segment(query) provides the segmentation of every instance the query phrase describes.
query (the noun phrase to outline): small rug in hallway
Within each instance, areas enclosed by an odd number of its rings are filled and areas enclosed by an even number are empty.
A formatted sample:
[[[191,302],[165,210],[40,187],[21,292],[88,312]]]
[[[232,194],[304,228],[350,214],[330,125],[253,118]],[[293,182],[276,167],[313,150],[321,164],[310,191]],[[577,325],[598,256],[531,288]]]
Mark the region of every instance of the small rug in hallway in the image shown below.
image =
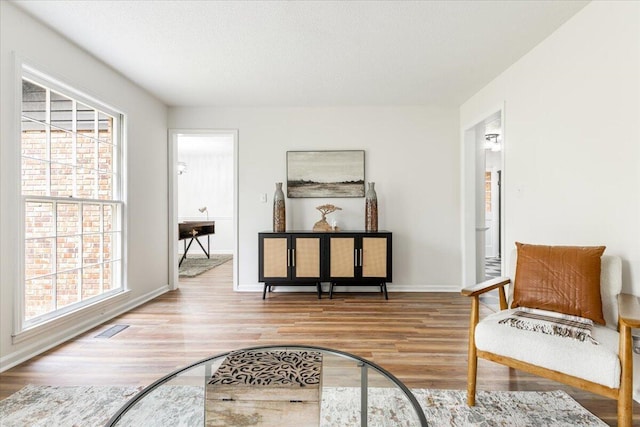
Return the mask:
[[[195,277],[232,259],[232,255],[222,254],[211,254],[209,259],[205,256],[189,257],[185,259],[179,269],[179,277]]]
[[[465,405],[466,391],[450,390],[413,389],[413,392],[423,409],[430,426],[452,426],[459,427],[484,426],[533,426],[566,427],[580,426],[607,427],[604,423],[590,413],[563,391],[543,392],[478,392],[476,407],[470,408]],[[102,426],[128,400],[138,391],[136,387],[83,386],[71,387],[61,387],[29,385],[0,402],[0,418],[3,427],[43,426]],[[140,409],[134,416],[122,419],[122,426],[203,426],[203,391],[201,387],[176,385],[162,387],[139,403]],[[323,389],[321,417],[321,426],[359,426],[358,408],[360,400],[358,388],[335,387]],[[370,390],[369,399],[370,405],[369,426],[416,426],[410,416],[411,408],[395,389],[375,388]],[[396,401],[389,406],[388,401]]]

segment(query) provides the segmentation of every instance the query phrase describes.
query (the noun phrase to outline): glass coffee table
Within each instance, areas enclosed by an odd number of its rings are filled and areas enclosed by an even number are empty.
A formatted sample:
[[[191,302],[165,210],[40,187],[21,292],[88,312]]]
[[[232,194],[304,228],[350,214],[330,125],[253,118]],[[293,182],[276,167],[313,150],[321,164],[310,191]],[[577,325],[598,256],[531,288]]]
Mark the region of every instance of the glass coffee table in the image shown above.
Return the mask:
[[[274,425],[273,419],[263,418],[263,414],[276,413],[279,427],[291,425],[350,426],[427,426],[425,415],[414,395],[404,384],[386,370],[369,361],[351,354],[322,347],[292,345],[288,346],[259,346],[221,354],[205,359],[167,375],[145,388],[126,403],[108,422],[105,426],[247,426]],[[291,393],[291,389],[269,388],[270,378],[280,376],[286,378],[315,369],[316,380],[307,380]],[[304,360],[293,368],[294,373],[286,372],[279,363],[257,366],[262,364],[246,357],[256,355],[285,357],[287,363],[292,356],[312,356],[314,361]],[[254,382],[237,393],[228,375],[239,377],[252,376]],[[237,405],[247,405],[243,398],[262,400],[256,405],[250,402],[249,409]],[[239,360],[250,363],[240,370],[234,364]],[[284,398],[282,402],[270,402]]]

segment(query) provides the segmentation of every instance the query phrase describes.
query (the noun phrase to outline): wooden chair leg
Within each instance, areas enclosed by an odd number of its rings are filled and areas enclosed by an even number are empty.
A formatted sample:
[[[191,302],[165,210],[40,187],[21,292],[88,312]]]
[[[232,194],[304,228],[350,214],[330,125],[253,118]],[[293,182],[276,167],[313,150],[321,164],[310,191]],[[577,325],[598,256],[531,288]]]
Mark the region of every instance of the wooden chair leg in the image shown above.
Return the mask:
[[[632,427],[633,383],[633,363],[632,344],[631,327],[620,321],[619,324],[620,333],[619,354],[622,369],[620,387],[618,396],[617,415],[619,427]]]
[[[467,404],[470,406],[475,406],[477,371],[477,355],[475,343],[475,328],[479,318],[479,297],[475,295],[472,299],[472,304],[470,317],[469,334],[468,361],[467,397]]]

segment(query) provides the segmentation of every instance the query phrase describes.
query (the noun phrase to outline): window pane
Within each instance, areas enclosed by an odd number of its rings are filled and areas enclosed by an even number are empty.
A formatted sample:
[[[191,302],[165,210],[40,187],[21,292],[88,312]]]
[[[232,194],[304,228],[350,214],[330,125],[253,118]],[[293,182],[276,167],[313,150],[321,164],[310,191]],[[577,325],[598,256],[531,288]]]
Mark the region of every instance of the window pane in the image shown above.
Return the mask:
[[[54,162],[72,165],[73,163],[73,137],[72,133],[52,129],[51,134],[51,161]]]
[[[46,118],[46,89],[40,86],[25,80],[22,80],[22,115],[36,120],[44,122]]]
[[[36,160],[22,157],[22,194],[29,196],[44,196],[48,195],[48,173],[49,163],[44,161]]]
[[[28,239],[40,237],[54,237],[53,208],[53,203],[37,202],[27,202],[25,205],[25,237]]]
[[[47,135],[47,125],[28,120],[22,119],[22,136],[21,140],[22,156],[30,157],[44,160],[48,160]]]
[[[73,104],[72,100],[58,93],[51,91],[50,99],[51,119],[51,124],[55,126],[69,131],[73,130]]]
[[[77,142],[76,161],[77,165],[88,168],[95,169],[97,168],[96,161],[97,163],[97,149],[98,145],[97,141],[91,138],[81,135],[77,135]]]
[[[66,236],[57,238],[57,272],[60,272],[73,269],[80,267],[80,236]]]
[[[113,176],[110,174],[100,174],[98,184],[99,188],[98,189],[98,199],[103,200],[113,200]]]
[[[119,230],[115,223],[115,217],[116,209],[115,205],[103,205],[103,231],[107,232],[116,230]]]
[[[76,120],[77,120],[76,124],[78,133],[89,137],[95,138],[95,131],[96,111],[92,108],[77,102],[76,109]]]
[[[56,303],[58,309],[80,301],[80,270],[66,272],[57,274],[56,279]]]
[[[105,172],[113,172],[114,164],[113,165],[115,147],[110,144],[101,142],[99,143],[98,166],[99,170]]]
[[[53,262],[54,238],[40,238],[38,239],[30,239],[25,241],[25,278],[30,279],[35,277],[53,273]]]
[[[100,215],[101,209],[101,205],[96,204],[92,204],[85,203],[83,206],[83,234],[90,233],[96,233],[100,232],[100,222],[101,220]]]
[[[51,164],[51,196],[60,197],[73,197],[73,167],[59,164],[55,164]]]
[[[121,265],[121,261],[113,261],[115,262],[106,263],[104,264],[103,273],[103,289],[105,292],[112,289],[115,289],[119,286],[115,284],[120,282],[119,281]]]
[[[113,143],[113,118],[105,114],[106,113],[99,112],[98,116],[99,126],[99,134],[98,138],[103,141]]]
[[[97,266],[86,267],[83,269],[82,278],[82,300],[87,299],[100,294],[101,292],[101,265],[95,265]]]
[[[97,173],[95,170],[83,169],[76,169],[76,196],[82,198],[91,198],[95,200],[96,196]]]
[[[101,262],[100,256],[101,252],[101,235],[96,234],[94,235],[86,235],[82,237],[83,247],[83,265],[89,265],[96,264]]]
[[[29,320],[35,317],[51,312],[55,308],[53,302],[53,276],[49,276],[25,281],[25,290],[24,294],[25,298],[25,320]]]
[[[56,208],[57,212],[57,236],[76,235],[80,234],[79,205],[76,203],[58,203]]]
[[[121,233],[118,232],[114,233],[104,233],[103,252],[103,256],[105,261],[117,260],[121,259],[120,249],[121,237]]]

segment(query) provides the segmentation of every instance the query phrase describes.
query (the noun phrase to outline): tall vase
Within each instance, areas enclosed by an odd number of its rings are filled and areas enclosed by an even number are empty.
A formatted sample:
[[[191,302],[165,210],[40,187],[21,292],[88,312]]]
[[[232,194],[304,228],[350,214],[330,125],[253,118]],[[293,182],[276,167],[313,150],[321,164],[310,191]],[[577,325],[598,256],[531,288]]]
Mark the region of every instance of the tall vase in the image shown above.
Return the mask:
[[[374,232],[378,230],[378,214],[377,195],[375,189],[375,183],[373,182],[368,183],[368,188],[365,195],[365,230],[368,231],[374,231]]]
[[[284,232],[286,228],[285,197],[282,188],[282,183],[277,181],[273,201],[273,232]]]

